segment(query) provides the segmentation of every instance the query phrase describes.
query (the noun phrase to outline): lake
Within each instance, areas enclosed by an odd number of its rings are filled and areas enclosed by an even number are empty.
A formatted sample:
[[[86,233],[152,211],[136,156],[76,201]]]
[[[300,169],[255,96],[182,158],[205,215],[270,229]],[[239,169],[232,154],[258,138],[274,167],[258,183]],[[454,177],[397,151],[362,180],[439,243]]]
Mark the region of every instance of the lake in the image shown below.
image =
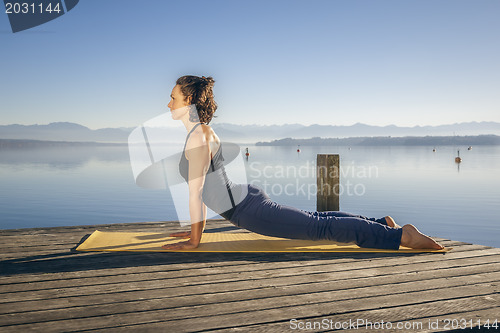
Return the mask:
[[[377,217],[392,215],[399,224],[413,223],[424,233],[434,236],[500,248],[500,146],[474,146],[470,151],[465,147],[444,146],[432,151],[433,147],[413,146],[372,147],[300,146],[301,152],[297,153],[297,147],[285,146],[250,146],[241,147],[242,153],[237,164],[227,166],[230,179],[233,175],[241,182],[241,178],[261,187],[277,202],[306,210],[316,210],[316,181],[315,166],[317,154],[339,154],[341,159],[340,209],[344,211]],[[103,224],[130,222],[175,220],[179,218],[171,191],[139,188],[135,183],[126,146],[52,147],[34,149],[0,150],[0,229]],[[463,163],[455,164],[458,147]],[[251,152],[248,161],[244,156],[245,147]]]

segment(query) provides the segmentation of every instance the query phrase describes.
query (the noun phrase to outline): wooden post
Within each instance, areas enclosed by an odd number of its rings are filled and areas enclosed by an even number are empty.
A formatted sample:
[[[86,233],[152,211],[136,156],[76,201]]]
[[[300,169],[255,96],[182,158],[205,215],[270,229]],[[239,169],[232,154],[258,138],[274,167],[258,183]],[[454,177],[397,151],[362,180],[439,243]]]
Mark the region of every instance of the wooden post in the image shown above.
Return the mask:
[[[340,211],[339,202],[339,186],[340,174],[339,163],[340,159],[338,154],[317,154],[317,211]]]

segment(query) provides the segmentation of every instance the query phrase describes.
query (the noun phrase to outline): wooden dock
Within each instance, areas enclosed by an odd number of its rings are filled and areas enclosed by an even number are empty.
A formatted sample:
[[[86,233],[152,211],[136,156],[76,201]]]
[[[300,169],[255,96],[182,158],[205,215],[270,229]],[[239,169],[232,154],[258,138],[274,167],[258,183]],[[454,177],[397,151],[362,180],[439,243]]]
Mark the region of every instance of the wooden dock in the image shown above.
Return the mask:
[[[178,223],[172,222],[155,222],[111,225],[9,230],[0,231],[1,260],[0,265],[0,332],[156,331],[167,332],[229,331],[247,332],[330,331],[339,330],[393,332],[434,332],[438,331],[465,332],[460,326],[474,327],[500,320],[500,249],[440,239],[442,243],[455,249],[445,254],[314,253],[254,253],[131,253],[77,252],[73,250],[83,237],[97,229],[105,231],[147,231],[154,232],[179,231]],[[221,220],[208,221],[207,231],[242,231]],[[499,331],[490,326],[490,332]]]

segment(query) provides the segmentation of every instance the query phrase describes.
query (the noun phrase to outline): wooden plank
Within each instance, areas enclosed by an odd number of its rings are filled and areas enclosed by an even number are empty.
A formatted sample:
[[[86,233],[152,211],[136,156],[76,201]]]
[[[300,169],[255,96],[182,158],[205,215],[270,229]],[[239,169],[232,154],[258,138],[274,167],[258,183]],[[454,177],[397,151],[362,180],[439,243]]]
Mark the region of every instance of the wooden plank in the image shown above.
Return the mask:
[[[130,230],[141,230],[145,228],[168,228],[170,231],[170,228],[181,227],[178,221],[159,221],[157,222],[145,222],[123,223],[92,225],[67,226],[63,227],[33,228],[15,229],[6,229],[0,230],[0,236],[36,235],[51,234],[83,232],[91,232],[97,229],[102,230],[117,231],[125,229]],[[208,228],[223,226],[232,226],[231,223],[223,219],[210,219],[206,221]]]
[[[101,285],[83,285],[66,288],[58,288],[33,291],[19,291],[2,294],[4,300],[2,306],[8,308],[15,302],[19,302],[65,298],[71,297],[100,296],[114,294],[123,294],[121,297],[126,299],[130,293],[140,291],[148,291],[156,293],[163,289],[168,297],[178,297],[211,293],[226,293],[236,291],[249,291],[254,292],[258,289],[285,287],[297,286],[301,288],[310,288],[312,284],[324,283],[333,280],[343,288],[351,285],[356,288],[368,284],[386,280],[389,275],[392,280],[398,278],[398,281],[410,279],[414,280],[427,280],[432,278],[460,276],[463,274],[470,275],[470,269],[476,274],[483,272],[495,271],[498,262],[485,264],[479,262],[468,267],[459,264],[453,268],[432,269],[417,268],[412,272],[397,269],[397,267],[390,271],[384,271],[382,275],[378,270],[368,270],[336,272],[323,272],[317,274],[298,276],[291,274],[276,276],[272,275],[258,279],[254,279],[247,275],[236,280],[232,279],[226,279],[217,283],[211,279],[204,279],[203,276],[193,279],[188,278],[168,279],[161,279],[115,283],[109,283]],[[210,286],[210,292],[207,291],[207,286]],[[475,278],[469,278],[472,282]],[[57,294],[53,293],[57,289]]]
[[[420,315],[408,316],[405,312],[415,310],[411,307],[393,308],[385,308],[376,310],[356,312],[349,314],[342,314],[325,317],[320,316],[302,319],[302,324],[326,321],[325,328],[316,331],[359,331],[364,332],[368,331],[399,332],[430,332],[445,331],[454,333],[461,332],[471,332],[470,327],[478,328],[478,322],[484,323],[489,318],[491,322],[498,318],[499,307],[491,307],[482,309],[462,307],[460,303],[455,309],[456,304],[445,303],[447,311],[439,311],[441,307],[442,303],[431,303],[430,311],[426,311]],[[298,322],[291,324],[289,320],[267,323],[256,325],[241,326],[237,328],[237,332],[272,332],[290,330],[294,327],[299,325]],[[451,324],[446,326],[453,319],[461,321],[461,319],[466,320],[467,328],[452,330]],[[347,327],[351,322],[355,322],[359,319],[364,320],[364,325],[357,326],[357,329],[335,329],[335,325]],[[376,323],[381,324],[382,321],[392,323],[393,328],[387,328],[387,324],[383,329],[374,329]],[[234,331],[234,328],[223,328],[214,330],[216,332],[225,332]],[[153,325],[136,325],[135,329],[143,329],[152,328]],[[484,331],[497,332],[493,329],[489,330],[485,329]],[[397,327],[398,323],[402,325],[400,328]],[[334,329],[330,330],[332,324]]]
[[[389,316],[390,320],[408,320],[417,314],[427,313],[435,315],[441,313],[445,314],[458,307],[464,307],[471,311],[492,308],[498,305],[500,297],[497,293],[491,293],[491,284],[463,286],[457,288],[446,288],[446,295],[439,295],[434,290],[405,293],[406,297],[396,297],[392,295],[386,295],[369,298],[336,301],[334,293],[327,299],[319,302],[313,299],[308,299],[305,295],[302,304],[291,306],[287,304],[270,309],[261,309],[257,306],[252,306],[258,310],[246,311],[246,302],[235,303],[231,313],[210,315],[196,311],[192,308],[180,309],[175,310],[175,316],[179,318],[170,320],[165,318],[172,317],[173,311],[169,309],[137,311],[133,310],[122,315],[110,314],[96,317],[72,318],[48,322],[21,324],[15,327],[20,330],[34,329],[45,330],[71,331],[76,327],[80,330],[114,328],[142,324],[149,324],[146,329],[152,329],[157,325],[163,329],[167,328],[171,331],[185,331],[187,327],[191,331],[224,328],[245,325],[251,325],[288,320],[292,318],[328,316],[337,316],[342,313],[351,316],[356,312],[365,311],[377,311],[381,308],[392,310],[383,312]],[[210,307],[217,312],[218,306]],[[393,312],[400,314],[396,317]],[[284,304],[277,301],[275,304]]]
[[[10,325],[28,322],[40,322],[48,320],[58,320],[66,318],[76,318],[90,316],[98,316],[110,313],[118,314],[129,311],[152,311],[156,305],[161,307],[159,309],[169,308],[173,309],[177,308],[184,309],[188,307],[193,308],[192,312],[208,314],[217,305],[217,311],[213,315],[233,311],[236,303],[238,308],[243,301],[253,302],[255,308],[246,309],[246,311],[253,311],[275,306],[276,304],[299,305],[304,303],[303,296],[311,300],[320,301],[326,296],[330,300],[331,293],[335,293],[334,300],[352,299],[388,295],[404,294],[408,292],[430,290],[437,290],[442,294],[446,288],[475,285],[500,281],[500,272],[480,273],[468,271],[474,274],[473,280],[469,275],[439,278],[435,276],[431,279],[401,282],[396,275],[389,283],[386,278],[381,284],[371,283],[354,287],[348,283],[342,289],[338,289],[337,282],[327,281],[313,286],[309,285],[305,291],[303,286],[299,286],[280,288],[273,288],[250,293],[232,292],[217,294],[200,294],[183,297],[173,297],[166,291],[158,291],[153,297],[143,298],[129,293],[124,297],[116,301],[98,305],[91,303],[85,306],[76,306],[66,303],[64,307],[47,311],[45,304],[40,310],[36,309],[29,311],[24,305],[16,304],[18,311],[5,311],[1,309],[4,315],[0,315],[0,325]],[[285,296],[290,299],[287,301],[280,298]],[[406,277],[401,273],[398,277]],[[151,303],[153,299],[159,301]],[[203,306],[207,309],[202,310]]]
[[[172,280],[176,284],[186,284],[190,280],[197,280],[200,276],[211,283],[229,280],[236,281],[240,279],[242,273],[251,274],[253,280],[267,279],[272,272],[273,277],[284,276],[309,276],[331,272],[338,274],[347,271],[350,275],[362,272],[366,274],[374,274],[382,269],[386,271],[406,271],[405,267],[415,270],[423,270],[436,269],[440,267],[463,267],[470,264],[475,265],[498,261],[499,249],[488,249],[488,250],[458,253],[454,253],[445,261],[441,260],[431,261],[432,256],[418,257],[410,262],[401,262],[400,258],[390,258],[386,260],[354,261],[329,264],[324,262],[311,265],[302,264],[298,266],[287,262],[283,265],[263,264],[227,266],[198,267],[194,264],[189,266],[185,265],[184,270],[180,271],[178,266],[173,269],[164,264],[159,267],[149,267],[149,272],[143,270],[139,273],[128,270],[127,274],[120,274],[114,272],[98,276],[92,275],[93,272],[85,272],[86,276],[78,275],[71,278],[65,274],[56,279],[48,279],[39,281],[29,280],[25,282],[19,281],[2,280],[0,287],[0,293],[43,290],[54,286],[58,289],[63,288],[79,287],[83,284],[96,286],[109,283],[118,284],[124,282],[163,280],[161,281]]]
[[[485,268],[495,269],[491,266],[486,268],[476,267],[469,267],[462,271],[456,270],[456,274],[443,277],[433,272],[425,272],[419,275],[397,274],[393,275],[389,281],[386,276],[375,277],[371,279],[354,279],[343,282],[340,287],[337,281],[328,280],[302,284],[270,285],[252,289],[250,293],[246,290],[215,291],[205,292],[201,288],[188,295],[174,296],[169,289],[159,287],[155,290],[131,291],[124,293],[109,293],[105,295],[89,295],[74,297],[67,297],[34,301],[22,301],[0,305],[0,313],[11,314],[42,310],[56,310],[69,311],[73,308],[85,308],[86,306],[111,305],[126,302],[132,302],[137,300],[160,299],[167,299],[171,307],[185,307],[203,304],[216,304],[226,302],[235,302],[245,300],[268,298],[283,295],[296,295],[306,293],[318,293],[327,291],[344,290],[348,289],[359,290],[369,287],[373,288],[396,285],[399,289],[403,286],[417,286],[422,285],[422,289],[443,287],[473,283],[480,283],[498,280],[500,275],[498,271],[484,272]]]
[[[280,270],[286,270],[297,265],[292,262],[285,261],[283,262],[261,263],[250,264],[245,262],[232,265],[212,265],[208,264],[198,266],[196,262],[180,264],[174,264],[172,268],[167,262],[159,263],[160,267],[152,266],[141,269],[141,273],[150,272],[168,273],[172,271],[172,278],[182,275],[183,277],[196,276],[212,273],[216,274],[225,273],[238,273],[242,271],[260,271],[271,270],[275,273]],[[322,262],[301,263],[300,267],[303,271],[307,269],[307,274],[312,273],[311,269],[322,271],[322,267],[327,266],[327,271],[332,270],[361,269],[373,267],[384,267],[392,265],[406,265],[419,263],[442,262],[441,256],[418,256],[406,258],[396,257],[382,259],[366,260],[342,260],[333,264]],[[473,258],[485,256],[493,256],[500,251],[496,249],[450,253],[446,262],[452,263],[454,260],[462,258]],[[86,275],[90,278],[101,278],[107,276],[106,272],[99,273],[87,272],[80,274],[74,273],[75,278],[82,278]],[[106,261],[106,260],[112,261],[124,257],[117,255],[91,257]],[[17,279],[16,283],[12,284],[11,280],[7,279],[8,285],[14,285],[24,281],[21,279]],[[79,257],[79,261],[85,261],[92,255],[88,254],[87,256]],[[60,278],[69,281],[71,276],[66,274]],[[125,270],[125,274],[129,273],[134,274],[134,268]],[[37,282],[30,277],[25,277],[25,281]],[[177,272],[180,269],[186,269],[181,273]],[[89,269],[92,269],[92,262],[90,262]],[[118,272],[114,271],[112,275],[117,275]],[[140,260],[145,258],[139,255]],[[133,260],[129,264],[134,265]],[[5,264],[3,268],[9,268]],[[178,257],[179,260],[184,257]]]

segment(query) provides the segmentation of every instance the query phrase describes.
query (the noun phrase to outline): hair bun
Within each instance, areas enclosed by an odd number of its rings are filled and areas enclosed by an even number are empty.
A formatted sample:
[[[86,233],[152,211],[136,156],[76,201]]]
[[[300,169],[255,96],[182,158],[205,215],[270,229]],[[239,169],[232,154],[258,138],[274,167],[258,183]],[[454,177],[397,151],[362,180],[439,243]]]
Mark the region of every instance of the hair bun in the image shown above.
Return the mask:
[[[207,77],[203,76],[201,78],[202,81],[210,86],[213,86],[215,81],[214,80],[211,76]]]

